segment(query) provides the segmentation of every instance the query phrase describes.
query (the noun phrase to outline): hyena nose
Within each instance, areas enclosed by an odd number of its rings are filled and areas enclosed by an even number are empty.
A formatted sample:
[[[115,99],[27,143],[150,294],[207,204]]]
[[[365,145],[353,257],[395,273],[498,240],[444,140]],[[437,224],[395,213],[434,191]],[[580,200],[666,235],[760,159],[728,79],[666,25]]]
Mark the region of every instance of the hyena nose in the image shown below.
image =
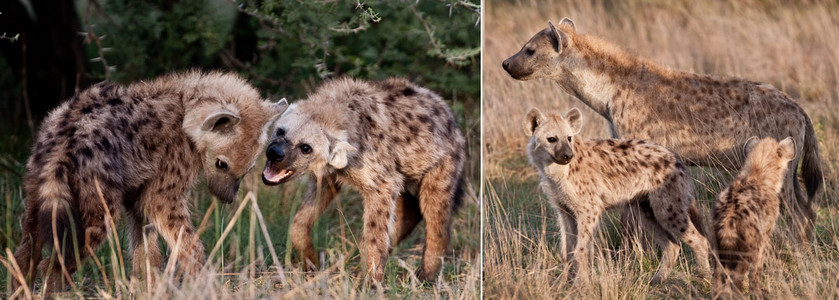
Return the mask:
[[[267,159],[272,162],[278,162],[283,160],[285,155],[280,147],[276,145],[271,145],[268,149],[266,153]]]
[[[573,158],[574,154],[572,153],[564,153],[560,156],[565,160],[571,160],[569,159]]]
[[[509,63],[506,59],[504,62],[503,60],[502,66],[505,71],[507,71],[509,67]]]

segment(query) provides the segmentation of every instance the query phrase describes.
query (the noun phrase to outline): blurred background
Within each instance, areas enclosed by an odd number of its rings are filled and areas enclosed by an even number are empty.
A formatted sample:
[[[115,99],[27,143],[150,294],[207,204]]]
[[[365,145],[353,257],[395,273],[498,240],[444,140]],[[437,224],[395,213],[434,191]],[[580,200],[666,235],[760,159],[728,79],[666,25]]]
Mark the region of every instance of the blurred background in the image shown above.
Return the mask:
[[[710,283],[697,281],[689,273],[694,264],[690,255],[680,258],[680,268],[666,284],[655,286],[646,284],[658,265],[657,251],[636,251],[638,244],[621,240],[615,215],[609,215],[601,226],[602,237],[597,246],[595,289],[585,290],[571,285],[560,258],[555,215],[538,187],[538,173],[528,162],[525,151],[527,140],[521,125],[525,114],[532,106],[547,111],[565,112],[572,107],[582,109],[585,121],[581,135],[588,138],[609,138],[607,121],[580,101],[562,90],[557,83],[548,80],[516,81],[501,68],[502,61],[516,53],[534,34],[547,27],[548,19],[558,24],[565,16],[573,20],[579,33],[597,36],[633,53],[678,70],[737,77],[770,84],[790,95],[809,114],[816,130],[825,178],[823,190],[813,202],[817,213],[816,238],[812,248],[797,248],[788,244],[781,234],[773,238],[774,254],[769,261],[764,281],[773,298],[836,298],[839,293],[837,274],[839,253],[839,210],[836,199],[839,195],[839,2],[824,0],[788,1],[772,0],[689,1],[644,0],[522,1],[486,1],[483,63],[484,172],[484,295],[490,298],[596,298],[617,299],[676,298],[710,298]],[[707,217],[711,202],[730,180],[729,174],[708,168],[692,168],[698,200]]]
[[[478,197],[480,118],[480,56],[481,18],[479,1],[453,0],[425,1],[331,1],[256,0],[136,1],[126,0],[9,0],[0,2],[0,198],[0,249],[15,249],[21,235],[17,218],[23,211],[20,182],[33,137],[45,115],[65,99],[95,83],[108,80],[125,84],[191,68],[224,70],[239,73],[274,101],[286,96],[291,101],[305,97],[325,79],[344,76],[375,80],[395,76],[405,77],[440,94],[451,107],[468,141],[467,204],[455,222],[455,237],[445,273],[455,290],[479,287],[477,268],[479,236]],[[266,237],[246,233],[252,215],[232,216],[234,208],[213,207],[203,186],[192,195],[197,203],[193,219],[197,225],[209,208],[213,222],[202,237],[208,250],[217,242],[224,244],[219,257],[226,271],[237,273],[246,265],[269,266],[275,263],[268,254]],[[344,191],[339,209],[329,209],[315,229],[315,247],[329,253],[327,259],[338,265],[339,258],[347,260],[340,268],[351,275],[359,263],[353,237],[360,235],[360,196]],[[293,267],[285,226],[301,201],[303,185],[296,182],[269,189],[260,184],[258,174],[250,174],[239,196],[253,191],[258,198],[275,247],[288,267]],[[412,238],[404,243],[408,255],[396,256],[412,267],[418,266],[424,232],[420,226]],[[408,272],[392,258],[386,278],[405,281],[393,285],[415,290],[422,286],[405,278]],[[79,273],[79,280],[106,284],[90,261]],[[236,226],[231,236],[221,239],[222,228],[232,217]],[[11,275],[0,267],[0,287],[6,287]],[[107,254],[117,250],[101,248],[106,266],[123,262],[108,260]],[[446,292],[442,287],[425,286],[431,293]],[[358,283],[349,275],[334,280],[349,280],[351,288]],[[244,261],[243,255],[252,249],[259,254]],[[336,295],[351,291],[336,284]]]

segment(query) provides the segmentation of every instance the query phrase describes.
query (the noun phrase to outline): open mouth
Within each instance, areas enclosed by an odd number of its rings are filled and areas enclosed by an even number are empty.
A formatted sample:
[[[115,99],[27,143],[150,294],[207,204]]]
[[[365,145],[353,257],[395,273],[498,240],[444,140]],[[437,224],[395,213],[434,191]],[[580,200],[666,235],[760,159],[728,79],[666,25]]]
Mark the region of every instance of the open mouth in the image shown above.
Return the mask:
[[[284,182],[288,180],[294,174],[294,170],[286,169],[279,170],[275,170],[272,166],[268,165],[264,170],[262,178],[263,178],[263,182],[267,185],[276,185]]]

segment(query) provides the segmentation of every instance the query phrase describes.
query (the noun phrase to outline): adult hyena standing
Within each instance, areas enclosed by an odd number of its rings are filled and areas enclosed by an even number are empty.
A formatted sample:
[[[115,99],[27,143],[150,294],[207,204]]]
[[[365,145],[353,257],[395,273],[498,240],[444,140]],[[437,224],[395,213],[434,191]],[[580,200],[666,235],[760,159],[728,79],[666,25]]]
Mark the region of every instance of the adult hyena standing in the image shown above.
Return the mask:
[[[822,181],[822,173],[817,142],[812,124],[806,113],[784,93],[769,85],[738,79],[676,71],[631,54],[598,38],[577,33],[572,21],[565,17],[557,28],[552,25],[536,34],[514,55],[503,62],[502,67],[514,78],[520,80],[543,78],[554,80],[567,92],[575,96],[609,121],[613,136],[654,141],[672,150],[688,163],[725,169],[733,171],[740,169],[746,156],[740,148],[751,136],[772,137],[779,140],[791,135],[797,144],[796,156],[790,163],[783,187],[785,201],[800,238],[805,241],[810,238],[816,214],[811,205]],[[795,174],[800,158],[803,160],[802,172],[808,195],[804,195]]]
[[[82,260],[98,247],[111,229],[106,218],[109,214],[116,225],[121,216],[127,216],[134,271],[143,270],[147,259],[156,268],[163,263],[155,234],[159,232],[172,250],[179,243],[179,262],[187,272],[194,273],[204,262],[203,247],[195,235],[189,216],[188,193],[202,174],[211,193],[228,203],[235,199],[242,176],[252,168],[267,139],[266,128],[288,106],[284,100],[276,104],[261,100],[259,93],[239,76],[215,72],[207,73],[194,71],[182,74],[174,74],[125,86],[109,83],[99,84],[81,92],[51,112],[42,124],[28,162],[24,182],[26,195],[22,242],[14,256],[29,282],[35,274],[34,267],[40,263],[39,270],[54,283],[62,282],[64,270],[71,274],[78,268],[74,247]],[[144,251],[143,232],[147,222],[154,233],[148,240],[148,252]],[[41,260],[43,246],[53,249],[53,259]],[[101,189],[101,199],[95,182]],[[47,270],[50,260],[53,267]]]
[[[327,82],[305,100],[293,104],[276,122],[276,130],[266,151],[267,159],[262,181],[271,185],[282,183],[302,174],[319,179],[320,185],[312,182],[301,207],[294,218],[290,231],[293,246],[311,263],[317,262],[311,239],[312,226],[343,185],[355,188],[363,197],[363,232],[359,248],[368,271],[376,284],[382,281],[389,248],[407,236],[422,219],[426,220],[426,235],[422,261],[417,273],[420,280],[433,280],[438,275],[449,240],[452,217],[462,194],[461,179],[465,153],[465,140],[448,106],[437,94],[402,79],[394,78],[379,82],[367,82],[350,79],[340,79]],[[323,186],[320,199],[316,198],[318,185]]]

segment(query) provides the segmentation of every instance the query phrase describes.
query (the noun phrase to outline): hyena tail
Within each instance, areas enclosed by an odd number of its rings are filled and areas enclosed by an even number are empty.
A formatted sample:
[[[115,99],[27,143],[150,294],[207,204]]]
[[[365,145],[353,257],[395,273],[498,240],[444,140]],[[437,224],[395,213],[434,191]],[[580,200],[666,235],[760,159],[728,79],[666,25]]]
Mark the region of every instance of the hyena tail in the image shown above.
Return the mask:
[[[818,146],[818,142],[812,122],[805,113],[806,125],[806,129],[803,147],[802,173],[807,191],[809,202],[812,202],[822,183],[823,179],[823,174],[821,166],[821,161]]]
[[[463,177],[462,177],[457,180],[455,187],[455,190],[453,195],[453,199],[452,214],[456,214],[459,209],[462,205],[464,195],[464,191],[463,187],[464,181]]]
[[[54,250],[60,252],[68,269],[74,269],[76,262],[75,256],[76,250],[83,254],[84,236],[82,217],[76,204],[74,205],[73,195],[65,177],[61,179],[50,179],[43,183],[38,190],[38,196],[40,205],[37,209],[37,215],[39,235],[43,244],[50,249],[54,249],[57,240],[59,249]]]
[[[690,220],[694,225],[701,235],[709,239],[708,231],[709,233],[704,216],[699,210],[696,205],[696,199],[691,204],[689,211]]]

